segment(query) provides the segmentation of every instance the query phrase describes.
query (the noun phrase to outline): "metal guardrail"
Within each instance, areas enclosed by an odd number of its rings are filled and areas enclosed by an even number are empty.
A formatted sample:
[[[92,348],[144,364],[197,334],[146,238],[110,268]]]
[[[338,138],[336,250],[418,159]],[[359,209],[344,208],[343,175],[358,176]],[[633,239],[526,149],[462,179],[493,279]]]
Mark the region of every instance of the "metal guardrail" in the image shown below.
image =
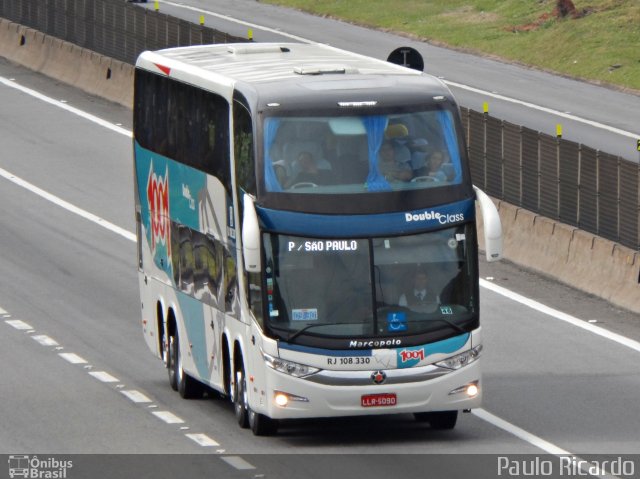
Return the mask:
[[[486,114],[462,108],[463,122],[465,126],[473,181],[480,188],[492,196],[544,216],[598,235],[636,250],[640,250],[640,196],[640,164],[573,142],[542,133],[492,117]]]
[[[138,8],[124,0],[0,0],[0,16],[15,22],[96,52],[133,65],[138,55],[144,50],[155,50],[172,47],[216,43],[247,42],[247,39],[233,36],[211,28],[191,23],[153,10]]]
[[[482,113],[462,108],[473,182],[493,197],[617,242],[633,249],[640,250],[640,231],[639,164],[572,142],[509,123]],[[171,47],[213,43],[244,42],[248,40],[151,10],[136,7],[123,0],[0,0],[0,16],[132,65],[140,52]]]

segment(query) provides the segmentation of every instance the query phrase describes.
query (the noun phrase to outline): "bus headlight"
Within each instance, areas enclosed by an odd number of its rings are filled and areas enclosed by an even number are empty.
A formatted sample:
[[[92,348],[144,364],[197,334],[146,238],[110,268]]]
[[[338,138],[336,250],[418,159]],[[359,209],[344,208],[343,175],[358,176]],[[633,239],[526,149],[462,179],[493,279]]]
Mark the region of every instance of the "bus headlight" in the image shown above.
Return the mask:
[[[317,373],[320,369],[274,357],[263,352],[263,357],[267,365],[271,368],[275,370],[298,378],[302,378],[309,375]]]
[[[479,355],[482,350],[482,345],[475,346],[476,347],[464,352],[435,363],[435,365],[441,367],[449,369],[456,370],[473,362],[478,359]]]

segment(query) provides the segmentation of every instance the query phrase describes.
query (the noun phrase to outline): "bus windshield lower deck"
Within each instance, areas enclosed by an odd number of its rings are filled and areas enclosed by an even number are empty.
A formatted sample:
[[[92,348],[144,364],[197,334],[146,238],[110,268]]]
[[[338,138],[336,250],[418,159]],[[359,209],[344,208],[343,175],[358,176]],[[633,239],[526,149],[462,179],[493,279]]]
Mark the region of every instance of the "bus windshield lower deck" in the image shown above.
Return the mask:
[[[287,341],[304,343],[306,338],[361,338],[423,335],[429,333],[442,337],[469,331],[477,317],[478,301],[475,285],[474,236],[473,224],[469,223],[436,231],[407,236],[352,239],[329,239],[270,234],[264,234],[267,319],[266,327],[274,336]]]

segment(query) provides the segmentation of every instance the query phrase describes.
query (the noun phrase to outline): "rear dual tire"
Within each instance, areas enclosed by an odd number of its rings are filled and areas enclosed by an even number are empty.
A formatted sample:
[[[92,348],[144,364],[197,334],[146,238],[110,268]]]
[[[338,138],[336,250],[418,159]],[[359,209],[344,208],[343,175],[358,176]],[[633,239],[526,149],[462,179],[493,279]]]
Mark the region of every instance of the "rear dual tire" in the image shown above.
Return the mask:
[[[169,383],[172,389],[178,391],[181,397],[186,399],[201,398],[205,390],[205,386],[184,372],[182,365],[182,359],[180,349],[180,342],[177,330],[174,335],[169,337],[169,341],[167,355],[167,364],[169,379]]]

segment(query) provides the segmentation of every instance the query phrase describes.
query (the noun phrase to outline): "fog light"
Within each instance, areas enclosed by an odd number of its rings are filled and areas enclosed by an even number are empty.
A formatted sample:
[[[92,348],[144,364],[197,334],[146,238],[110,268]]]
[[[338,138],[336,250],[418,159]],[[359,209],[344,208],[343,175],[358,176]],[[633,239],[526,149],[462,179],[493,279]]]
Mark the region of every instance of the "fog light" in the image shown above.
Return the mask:
[[[309,402],[309,398],[299,396],[289,393],[281,391],[275,390],[274,393],[274,401],[277,406],[282,407],[286,407],[291,402]]]
[[[479,391],[479,390],[476,384],[471,384],[467,387],[466,392],[466,393],[469,397],[473,397],[477,395]]]
[[[289,400],[286,394],[282,393],[276,393],[275,398],[275,404],[281,407],[286,407],[289,401]]]
[[[457,388],[449,392],[449,395],[453,395],[461,393],[466,393],[466,395],[472,398],[478,395],[479,391],[478,381],[476,380],[465,385]]]

